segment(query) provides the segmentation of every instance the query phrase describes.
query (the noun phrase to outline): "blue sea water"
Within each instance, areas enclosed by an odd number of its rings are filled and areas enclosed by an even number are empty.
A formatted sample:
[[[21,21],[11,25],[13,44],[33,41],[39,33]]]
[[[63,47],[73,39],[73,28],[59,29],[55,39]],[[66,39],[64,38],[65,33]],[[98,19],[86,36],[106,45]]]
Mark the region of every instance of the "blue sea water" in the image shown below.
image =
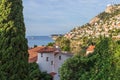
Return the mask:
[[[50,36],[27,36],[28,44],[29,47],[33,47],[35,45],[39,46],[46,45],[50,42],[54,42]]]

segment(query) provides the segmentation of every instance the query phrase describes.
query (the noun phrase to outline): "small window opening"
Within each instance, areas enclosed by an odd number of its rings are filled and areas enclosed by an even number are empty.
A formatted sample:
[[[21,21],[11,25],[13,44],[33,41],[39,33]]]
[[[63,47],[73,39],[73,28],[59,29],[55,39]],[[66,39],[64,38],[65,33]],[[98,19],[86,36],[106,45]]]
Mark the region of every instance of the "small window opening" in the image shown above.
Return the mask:
[[[46,61],[48,61],[49,57],[46,57]]]
[[[59,56],[59,60],[61,60],[61,56]]]

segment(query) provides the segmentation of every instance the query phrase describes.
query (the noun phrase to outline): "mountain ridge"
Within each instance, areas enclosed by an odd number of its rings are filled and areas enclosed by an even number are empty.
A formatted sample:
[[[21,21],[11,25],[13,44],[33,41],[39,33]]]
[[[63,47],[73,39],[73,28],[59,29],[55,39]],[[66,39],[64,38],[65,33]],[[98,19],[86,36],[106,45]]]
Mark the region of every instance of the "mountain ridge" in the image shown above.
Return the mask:
[[[79,27],[77,27],[70,31],[69,33],[65,34],[65,37],[69,37],[66,35],[71,35],[71,38],[73,38],[73,35],[70,34],[75,33],[75,30],[76,32],[77,30],[76,35],[78,31],[79,33],[80,31],[80,30],[84,32],[85,30],[87,34],[88,33],[89,35],[90,32],[88,31],[96,31],[94,30],[90,30],[92,27],[92,29],[96,27],[99,28],[100,26],[104,26],[105,27],[109,26],[110,30],[112,27],[110,27],[110,24],[115,27],[116,26],[118,26],[119,29],[120,21],[120,4],[118,5],[113,5],[115,6],[112,5],[108,7],[107,6],[107,10],[108,10],[109,7],[113,6],[113,9],[111,9],[115,11],[113,13],[111,10],[111,13],[107,11],[105,9],[105,11],[96,16],[92,19],[91,19],[89,23],[86,24]],[[87,30],[84,29],[88,28],[87,29]]]
[[[79,49],[80,51],[81,47],[90,45],[88,44],[90,41],[91,39],[91,42],[96,42],[97,39],[101,36],[109,37],[111,36],[116,39],[120,39],[120,4],[116,4],[114,5],[110,5],[106,7],[105,11],[104,11],[96,16],[90,20],[90,22],[78,27],[76,27],[69,32],[64,35],[64,37],[70,40],[71,44],[70,43],[71,50],[72,52],[76,52],[76,53],[80,52],[77,50]]]

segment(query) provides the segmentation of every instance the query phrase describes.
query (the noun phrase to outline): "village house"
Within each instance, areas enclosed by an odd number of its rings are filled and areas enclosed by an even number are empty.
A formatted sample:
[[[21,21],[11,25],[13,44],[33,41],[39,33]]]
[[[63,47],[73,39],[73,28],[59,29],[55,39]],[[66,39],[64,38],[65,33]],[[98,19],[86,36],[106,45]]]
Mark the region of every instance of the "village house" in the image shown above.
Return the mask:
[[[60,48],[57,46],[55,48],[53,47],[48,47],[42,46],[40,47],[36,47],[32,49],[28,50],[29,54],[29,62],[36,62],[39,66],[39,68],[42,72],[46,72],[52,75],[53,76],[53,80],[60,80],[59,71],[59,69],[64,62],[66,60],[71,57],[72,57],[72,54],[65,52],[61,52]]]
[[[85,56],[86,54],[86,56],[94,52],[95,46],[93,45],[91,45],[87,48],[86,52]]]

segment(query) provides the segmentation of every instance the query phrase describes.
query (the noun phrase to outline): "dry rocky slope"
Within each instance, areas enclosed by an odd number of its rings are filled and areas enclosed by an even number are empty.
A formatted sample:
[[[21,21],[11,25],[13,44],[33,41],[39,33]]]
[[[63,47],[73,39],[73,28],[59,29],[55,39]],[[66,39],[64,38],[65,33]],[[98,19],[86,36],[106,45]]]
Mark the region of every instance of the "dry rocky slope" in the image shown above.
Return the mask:
[[[99,38],[99,36],[104,36],[109,37],[111,36],[116,39],[120,39],[120,4],[116,4],[114,5],[110,5],[106,7],[105,11],[101,13],[95,17],[88,23],[82,26],[78,27],[75,28],[68,33],[63,36],[71,40],[71,51],[74,52],[78,53],[78,51],[80,51],[82,45],[83,47],[84,43],[88,42],[90,42],[86,40],[94,39],[92,40]]]

